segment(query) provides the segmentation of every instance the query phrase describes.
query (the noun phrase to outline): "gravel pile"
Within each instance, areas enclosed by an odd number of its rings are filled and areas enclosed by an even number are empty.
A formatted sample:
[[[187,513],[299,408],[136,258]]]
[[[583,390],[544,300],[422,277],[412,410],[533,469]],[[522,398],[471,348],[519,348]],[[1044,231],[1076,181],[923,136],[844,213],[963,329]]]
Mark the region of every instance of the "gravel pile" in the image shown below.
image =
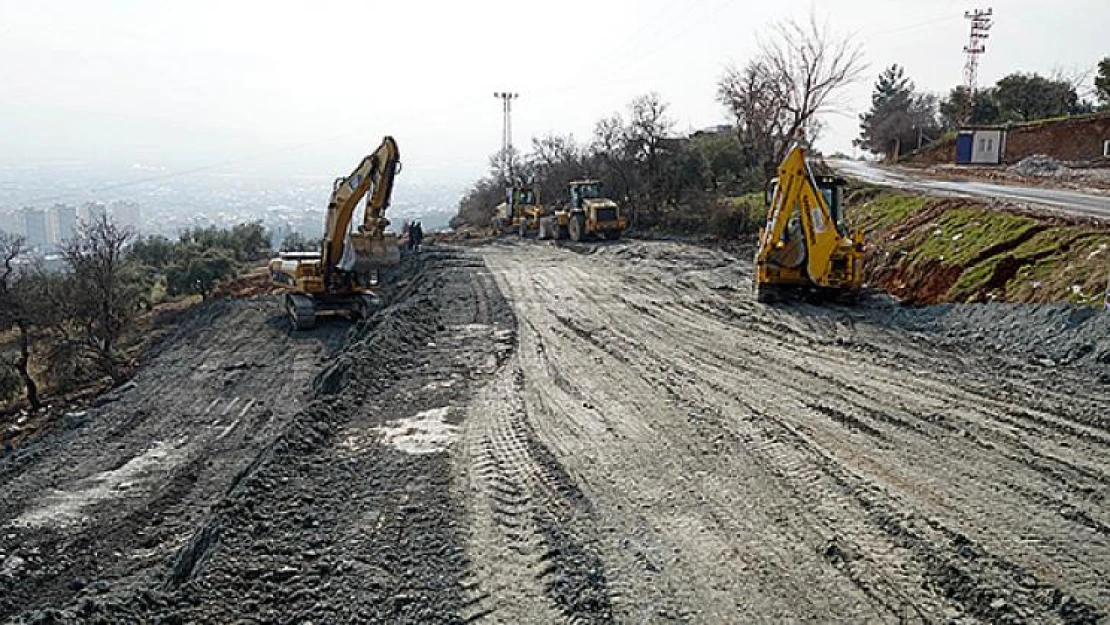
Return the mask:
[[[1059,304],[974,304],[970,305],[941,305],[922,308],[895,308],[888,320],[903,329],[935,335],[945,342],[968,345],[1048,366],[1064,365],[1105,369],[1110,362],[1110,313],[1093,308]]]
[[[1007,168],[1008,172],[1023,176],[1038,177],[1067,177],[1073,175],[1074,171],[1058,160],[1049,156],[1041,154],[1035,154],[1027,157]]]

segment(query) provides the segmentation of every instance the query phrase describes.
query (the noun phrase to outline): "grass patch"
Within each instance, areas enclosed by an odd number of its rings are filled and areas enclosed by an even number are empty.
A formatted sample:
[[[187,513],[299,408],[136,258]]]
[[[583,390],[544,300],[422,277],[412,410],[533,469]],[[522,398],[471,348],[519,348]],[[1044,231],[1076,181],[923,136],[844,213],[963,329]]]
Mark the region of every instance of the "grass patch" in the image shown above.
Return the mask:
[[[948,264],[967,265],[981,258],[993,248],[999,247],[1027,235],[1040,224],[1034,219],[1012,214],[972,208],[954,208],[944,212],[934,223],[923,227],[931,229],[917,247],[910,252],[910,259],[914,261],[937,260]]]
[[[905,219],[912,214],[922,209],[929,201],[927,197],[889,192],[882,192],[870,200],[857,205],[850,203],[847,209],[849,218],[854,228],[860,228],[864,230],[865,235],[880,231],[892,225]]]
[[[1016,300],[1042,302],[1062,300],[1085,305],[1095,305],[1101,302],[1105,291],[1108,271],[1110,267],[1110,233],[1061,227],[1050,229],[1035,236],[1013,252],[1015,256],[1028,262],[1011,281],[1007,288],[1008,297]]]

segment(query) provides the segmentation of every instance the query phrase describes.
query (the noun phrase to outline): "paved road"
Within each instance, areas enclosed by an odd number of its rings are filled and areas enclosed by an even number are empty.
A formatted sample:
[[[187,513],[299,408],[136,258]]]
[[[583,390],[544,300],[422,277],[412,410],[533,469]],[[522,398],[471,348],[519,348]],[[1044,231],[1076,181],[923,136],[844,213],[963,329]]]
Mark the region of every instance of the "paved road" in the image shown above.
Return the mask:
[[[915,176],[911,172],[881,168],[871,163],[847,160],[831,160],[829,164],[843,175],[875,184],[922,192],[927,194],[956,197],[990,198],[1035,205],[1074,215],[1110,219],[1110,195],[1102,195],[1057,189],[1031,187],[971,181],[947,181]]]

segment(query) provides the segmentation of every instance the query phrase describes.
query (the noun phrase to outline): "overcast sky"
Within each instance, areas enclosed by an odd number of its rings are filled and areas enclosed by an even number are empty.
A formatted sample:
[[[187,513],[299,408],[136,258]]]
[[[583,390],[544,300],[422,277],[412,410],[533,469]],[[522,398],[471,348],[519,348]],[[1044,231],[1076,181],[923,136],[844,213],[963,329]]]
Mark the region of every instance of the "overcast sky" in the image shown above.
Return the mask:
[[[967,27],[962,11],[975,5],[947,0],[780,0],[773,2],[714,0],[380,1],[186,1],[0,0],[0,165],[78,161],[116,165],[135,163],[177,169],[226,163],[262,171],[340,174],[388,133],[398,137],[407,174],[421,180],[467,181],[485,172],[488,156],[500,147],[501,110],[492,92],[506,89],[521,93],[514,107],[515,143],[525,147],[533,136],[555,131],[587,139],[597,118],[625,108],[634,96],[654,90],[663,96],[680,131],[729,121],[715,98],[716,81],[729,64],[742,65],[754,52],[758,35],[777,19],[806,16],[811,7],[837,31],[858,37],[869,65],[865,79],[845,93],[846,113],[830,116],[822,148],[848,151],[876,73],[891,63],[900,63],[921,89],[942,92],[961,81]],[[1110,53],[1110,0],[1000,0],[993,3],[995,23],[981,67],[981,84],[1011,72],[1086,68]]]

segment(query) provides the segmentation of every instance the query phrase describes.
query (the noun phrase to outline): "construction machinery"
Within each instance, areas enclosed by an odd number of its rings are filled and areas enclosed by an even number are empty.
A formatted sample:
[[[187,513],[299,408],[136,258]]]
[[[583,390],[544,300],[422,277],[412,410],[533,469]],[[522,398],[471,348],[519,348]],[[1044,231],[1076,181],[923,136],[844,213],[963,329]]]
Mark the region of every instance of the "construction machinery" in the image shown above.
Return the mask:
[[[552,215],[541,221],[539,238],[551,238],[560,239],[569,237],[572,241],[583,241],[595,236],[601,236],[610,240],[619,239],[628,224],[627,220],[622,214],[617,204],[604,196],[601,182],[593,179],[572,180],[568,184],[568,203],[556,209]]]
[[[538,230],[540,218],[544,215],[544,208],[540,202],[538,192],[534,187],[526,185],[519,185],[506,188],[506,201],[498,205],[495,209],[492,225],[496,231],[504,233],[509,232],[516,232],[522,237]]]
[[[312,328],[319,315],[337,314],[358,318],[366,317],[379,307],[378,284],[379,269],[400,263],[400,250],[397,235],[384,231],[390,222],[384,217],[390,201],[395,176],[400,170],[399,151],[394,138],[387,136],[375,151],[363,159],[350,175],[335,179],[327,211],[324,234],[319,252],[284,253],[270,261],[271,283],[285,289],[285,307],[296,329]],[[363,222],[355,232],[351,232],[352,217],[363,196],[366,200]]]
[[[862,284],[863,238],[861,230],[850,232],[845,220],[842,191],[845,180],[834,175],[814,176],[806,160],[805,149],[796,145],[789,152],[779,167],[777,176],[770,185],[767,204],[768,212],[766,225],[760,230],[759,245],[756,253],[753,286],[758,301],[767,302],[792,292],[854,300],[858,297]]]

